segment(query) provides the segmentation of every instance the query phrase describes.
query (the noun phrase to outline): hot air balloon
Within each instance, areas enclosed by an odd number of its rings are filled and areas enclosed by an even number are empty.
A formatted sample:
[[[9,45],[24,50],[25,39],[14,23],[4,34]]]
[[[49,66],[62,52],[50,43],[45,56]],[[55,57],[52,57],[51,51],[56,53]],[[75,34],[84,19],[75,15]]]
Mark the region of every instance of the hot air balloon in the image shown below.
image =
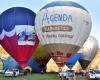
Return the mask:
[[[32,55],[37,47],[39,42],[38,37],[36,35],[34,28],[34,22],[36,14],[32,11],[26,8],[22,7],[14,7],[9,9],[8,9],[1,14],[0,17],[0,40],[1,44],[6,51],[19,63],[22,68],[24,68],[26,66],[29,59]]]
[[[98,49],[99,49],[99,45],[98,42],[95,37],[91,36],[89,36],[87,40],[83,46],[80,50],[79,53],[80,51],[81,55],[79,61],[83,69],[86,69],[87,67],[93,59],[97,53]]]
[[[68,67],[70,69],[74,68],[73,67],[80,57],[80,53],[77,53],[73,55],[73,57],[72,55],[70,59],[65,62],[65,63]]]
[[[46,72],[46,65],[47,63],[50,59],[50,57],[48,53],[40,43],[33,55],[34,60],[37,62],[40,67],[40,69],[41,67],[43,71]]]
[[[77,52],[79,49],[84,43],[88,37],[91,30],[91,19],[89,13],[85,8],[78,4],[74,2],[68,1],[57,1],[48,4],[42,8],[40,10],[37,14],[36,16],[35,23],[35,28],[40,41],[42,45],[44,45],[45,48],[58,65],[60,67],[62,67],[65,61],[71,57],[73,53]]]

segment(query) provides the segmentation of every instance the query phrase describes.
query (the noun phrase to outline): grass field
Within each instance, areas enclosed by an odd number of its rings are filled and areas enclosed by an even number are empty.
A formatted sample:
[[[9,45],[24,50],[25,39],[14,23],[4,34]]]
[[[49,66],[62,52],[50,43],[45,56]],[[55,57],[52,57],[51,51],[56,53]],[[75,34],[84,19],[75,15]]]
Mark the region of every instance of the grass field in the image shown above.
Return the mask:
[[[2,74],[0,74],[0,80],[61,80],[57,74],[40,74],[32,73],[34,74],[29,74],[25,76],[21,76],[13,77],[6,77]],[[88,80],[85,78],[79,77],[78,76],[76,80]]]

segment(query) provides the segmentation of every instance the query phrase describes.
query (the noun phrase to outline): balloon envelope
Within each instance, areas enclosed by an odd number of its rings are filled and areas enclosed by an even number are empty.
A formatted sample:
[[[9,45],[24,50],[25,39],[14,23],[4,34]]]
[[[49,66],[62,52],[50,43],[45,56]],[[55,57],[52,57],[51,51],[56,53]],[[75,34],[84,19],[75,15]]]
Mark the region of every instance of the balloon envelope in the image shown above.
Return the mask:
[[[81,48],[83,44],[88,37],[91,30],[91,19],[89,13],[85,8],[78,4],[70,1],[57,1],[48,4],[41,9],[40,10],[37,14],[35,22],[35,28],[38,36],[41,42],[44,46],[50,55],[56,62],[59,66],[62,66],[67,59],[69,59],[69,56],[70,58],[72,54],[79,50],[80,46]],[[68,57],[67,55],[68,53]]]
[[[75,53],[69,60],[64,63],[68,66],[68,68],[72,69],[72,68],[80,57],[80,53]]]
[[[29,59],[32,55],[33,51],[34,52],[38,45],[39,41],[35,33],[34,26],[34,21],[36,14],[32,11],[26,8],[20,7],[13,7],[15,8],[11,8],[3,12],[0,16],[0,40],[1,44],[6,51],[19,63],[22,68],[25,67]]]
[[[98,42],[95,37],[91,36],[89,36],[87,40],[83,46],[80,50],[79,53],[80,51],[81,55],[79,61],[83,69],[87,69],[86,68],[94,58],[97,53],[98,49],[99,49],[99,45]]]

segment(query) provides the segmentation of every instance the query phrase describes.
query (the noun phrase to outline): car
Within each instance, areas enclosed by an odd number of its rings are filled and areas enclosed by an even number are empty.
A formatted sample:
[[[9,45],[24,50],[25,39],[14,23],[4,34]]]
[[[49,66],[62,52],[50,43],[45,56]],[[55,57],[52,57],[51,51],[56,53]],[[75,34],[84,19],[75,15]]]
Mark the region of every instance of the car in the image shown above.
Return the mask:
[[[88,77],[91,79],[95,79],[95,72],[93,71],[89,71],[88,73]]]
[[[100,70],[94,70],[95,74],[95,78],[100,80]]]
[[[4,76],[18,76],[19,74],[19,69],[8,69],[4,72]]]
[[[65,71],[60,71],[59,74],[60,78],[64,78],[62,80],[65,78],[66,79],[72,79],[76,80],[75,73],[73,70],[69,70]]]
[[[99,79],[100,80],[100,70],[95,69],[97,70],[92,70],[88,72],[88,77],[91,79],[97,79],[95,80]]]
[[[66,79],[66,77],[67,73],[65,71],[61,71],[60,70],[59,75],[61,79],[62,80]]]
[[[74,80],[72,79],[76,80],[76,78],[74,70],[68,70],[66,71],[67,75],[66,73],[66,79],[69,79]]]
[[[63,77],[61,76],[66,77],[66,72],[62,71],[60,73],[59,71],[59,76],[61,77]]]

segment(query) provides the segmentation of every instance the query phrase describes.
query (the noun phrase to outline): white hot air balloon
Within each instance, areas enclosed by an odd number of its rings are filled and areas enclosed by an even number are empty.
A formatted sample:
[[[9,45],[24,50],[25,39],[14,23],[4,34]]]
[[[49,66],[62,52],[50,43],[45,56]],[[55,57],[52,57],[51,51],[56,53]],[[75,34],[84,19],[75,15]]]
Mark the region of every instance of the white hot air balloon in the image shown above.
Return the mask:
[[[81,48],[82,46],[88,37],[91,30],[91,19],[89,13],[85,8],[78,4],[70,1],[57,1],[48,4],[41,9],[40,10],[37,14],[35,22],[35,28],[38,36],[42,45],[44,45],[44,46],[50,55],[55,61],[60,67],[72,54],[79,50],[80,46]]]
[[[97,53],[97,52],[99,48],[99,44],[96,38],[92,36],[89,36],[88,38],[81,49],[78,51],[82,54],[81,55],[79,60],[81,65],[83,69],[86,69],[87,67],[94,58]]]

